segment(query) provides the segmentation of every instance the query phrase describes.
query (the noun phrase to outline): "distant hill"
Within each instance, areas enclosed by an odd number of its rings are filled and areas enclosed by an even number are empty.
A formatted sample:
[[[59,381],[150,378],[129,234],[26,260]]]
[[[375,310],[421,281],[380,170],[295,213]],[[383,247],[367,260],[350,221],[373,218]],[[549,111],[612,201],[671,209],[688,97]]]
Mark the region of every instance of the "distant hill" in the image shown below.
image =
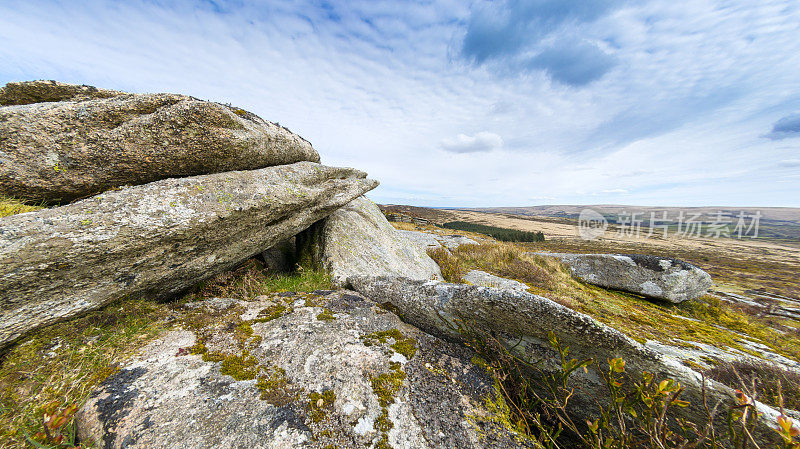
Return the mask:
[[[729,216],[736,216],[741,212],[752,215],[760,211],[762,220],[773,222],[782,222],[800,225],[800,208],[778,207],[712,207],[665,207],[622,205],[543,205],[541,206],[481,208],[448,208],[448,209],[511,214],[529,216],[560,217],[577,219],[581,211],[585,209],[592,209],[603,215],[617,215],[622,213],[643,212],[648,218],[652,211],[659,216],[666,211],[668,217],[676,217],[681,210],[686,214],[701,214],[706,217],[716,216],[718,210]]]

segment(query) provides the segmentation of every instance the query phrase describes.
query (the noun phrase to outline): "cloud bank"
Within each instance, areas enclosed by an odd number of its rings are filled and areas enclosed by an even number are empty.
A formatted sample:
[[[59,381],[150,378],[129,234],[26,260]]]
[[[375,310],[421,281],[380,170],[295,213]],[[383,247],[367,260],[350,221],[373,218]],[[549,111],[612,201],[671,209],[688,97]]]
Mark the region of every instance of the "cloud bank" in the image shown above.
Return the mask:
[[[800,39],[800,4],[783,0],[622,1],[512,0],[487,1],[427,0],[400,2],[384,0],[321,1],[217,0],[213,2],[129,0],[125,2],[40,0],[6,0],[0,3],[0,83],[33,79],[51,79],[135,92],[175,92],[236,105],[286,126],[312,142],[326,164],[359,167],[382,183],[371,195],[378,202],[447,206],[613,203],[660,205],[800,206],[797,117],[800,106]]]

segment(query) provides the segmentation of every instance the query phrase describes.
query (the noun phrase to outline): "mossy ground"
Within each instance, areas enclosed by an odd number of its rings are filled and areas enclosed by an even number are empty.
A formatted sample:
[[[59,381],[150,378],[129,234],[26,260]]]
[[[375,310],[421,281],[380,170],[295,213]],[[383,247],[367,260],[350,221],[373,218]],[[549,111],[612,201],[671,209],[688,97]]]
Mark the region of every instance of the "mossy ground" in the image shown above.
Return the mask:
[[[205,360],[221,362],[222,371],[238,379],[259,378],[263,396],[279,403],[294,395],[291,388],[278,388],[281,383],[279,373],[257,368],[254,358],[245,351],[259,343],[250,324],[237,318],[241,311],[237,306],[221,311],[188,311],[183,307],[185,303],[215,296],[253,299],[259,295],[283,291],[309,292],[331,287],[329,277],[321,272],[308,271],[279,275],[266,272],[258,261],[250,260],[238,268],[204,283],[191,292],[170,302],[161,302],[138,299],[125,299],[75,319],[43,328],[22,338],[0,355],[0,449],[27,447],[24,434],[33,435],[42,429],[41,417],[45,406],[56,400],[63,408],[70,404],[82,405],[91,391],[104,379],[115,372],[144,345],[167,330],[181,327],[196,331],[198,335],[197,344],[186,352],[202,354]],[[230,330],[232,340],[241,350],[234,354],[210,352],[206,346],[209,337],[203,331],[236,322]],[[274,315],[272,320],[290,311],[284,304]]]
[[[42,428],[41,418],[44,405],[56,400],[62,407],[71,404],[81,405],[87,396],[98,383],[118,370],[120,363],[158,334],[175,326],[172,319],[174,305],[148,301],[124,300],[76,319],[39,330],[23,338],[3,354],[0,366],[0,449],[25,447],[24,434],[33,435]]]

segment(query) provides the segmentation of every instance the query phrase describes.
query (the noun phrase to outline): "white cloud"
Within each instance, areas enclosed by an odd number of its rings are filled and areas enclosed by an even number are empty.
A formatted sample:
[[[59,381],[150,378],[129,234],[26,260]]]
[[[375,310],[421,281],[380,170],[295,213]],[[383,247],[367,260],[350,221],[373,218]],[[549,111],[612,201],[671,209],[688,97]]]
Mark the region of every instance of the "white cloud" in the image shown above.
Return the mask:
[[[463,134],[459,134],[454,138],[443,139],[441,143],[441,148],[448,152],[457,153],[465,153],[488,152],[502,148],[503,142],[501,136],[490,132],[483,131],[471,136]]]
[[[762,138],[779,120],[800,110],[796,71],[800,64],[800,6],[780,0],[704,0],[678,3],[665,0],[630,2],[588,22],[553,29],[547,39],[589,41],[616,58],[614,68],[590,83],[572,87],[552,82],[544,71],[504,74],[465,62],[458,56],[471,15],[469,3],[455,0],[398,3],[382,0],[330,2],[328,9],[311,0],[216,3],[221,11],[186,0],[168,3],[139,0],[113,3],[101,1],[7,0],[0,3],[0,82],[45,78],[137,92],[177,92],[234,104],[281,123],[311,141],[326,164],[356,166],[382,182],[371,195],[376,201],[451,206],[529,205],[531,201],[574,204],[617,201],[624,189],[626,202],[656,205],[800,205],[796,180],[798,172],[796,139],[771,140]],[[495,3],[480,1],[481,9]]]

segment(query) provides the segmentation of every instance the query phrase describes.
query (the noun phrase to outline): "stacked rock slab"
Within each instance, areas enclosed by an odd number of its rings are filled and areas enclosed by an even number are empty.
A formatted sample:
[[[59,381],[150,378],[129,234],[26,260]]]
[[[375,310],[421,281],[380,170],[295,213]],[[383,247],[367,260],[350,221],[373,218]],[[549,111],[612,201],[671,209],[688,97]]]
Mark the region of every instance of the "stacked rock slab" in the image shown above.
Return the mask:
[[[241,109],[178,94],[130,94],[91,87],[40,81],[8,84],[0,92],[0,166],[0,194],[35,202],[62,203],[85,197],[122,185],[138,185],[166,178],[255,169],[304,161],[319,162],[319,156],[309,142],[279,126]]]
[[[574,276],[588,283],[602,287],[625,291],[674,303],[695,299],[705,294],[712,284],[710,275],[698,267],[677,259],[647,255],[627,254],[578,254],[556,253],[532,253],[536,255],[557,258],[567,265]]]
[[[464,336],[459,330],[466,322],[473,332],[478,331],[494,335],[504,343],[514,355],[540,367],[541,372],[530,372],[533,376],[559,369],[561,361],[558,355],[548,342],[549,332],[553,332],[570,351],[569,356],[581,360],[590,358],[601,364],[612,358],[621,357],[626,363],[626,369],[633,373],[649,372],[661,378],[670,378],[679,382],[684,388],[681,398],[690,402],[688,407],[675,410],[689,422],[702,423],[707,421],[707,412],[704,406],[704,394],[708,404],[723,403],[723,408],[734,403],[734,393],[732,389],[715,381],[707,380],[704,389],[701,374],[637,342],[620,332],[599,322],[593,318],[565,307],[546,298],[525,292],[467,285],[414,281],[399,278],[358,276],[349,278],[354,290],[379,303],[390,302],[402,315],[404,320],[431,334],[452,341],[464,341]],[[593,420],[599,416],[598,404],[609,400],[607,387],[597,372],[577,370],[573,373],[575,389],[569,412],[579,418]],[[756,403],[762,424],[756,436],[762,448],[778,442],[773,430],[780,412],[761,403]],[[725,411],[720,411],[714,422],[719,428],[720,435],[724,434],[727,423]]]
[[[236,264],[303,230],[377,185],[376,181],[365,179],[365,174],[354,169],[326,167],[309,161],[276,167],[165,180],[108,192],[65,206],[2,218],[0,225],[0,346],[7,344],[28,331],[101,306],[121,297],[140,295],[168,297]]]
[[[354,275],[397,276],[420,280],[443,279],[438,266],[427,254],[424,250],[410,242],[393,228],[375,203],[364,197],[360,197],[334,213],[298,237],[298,248],[301,265],[320,266],[332,275],[334,283],[338,286],[347,286],[347,278]]]

